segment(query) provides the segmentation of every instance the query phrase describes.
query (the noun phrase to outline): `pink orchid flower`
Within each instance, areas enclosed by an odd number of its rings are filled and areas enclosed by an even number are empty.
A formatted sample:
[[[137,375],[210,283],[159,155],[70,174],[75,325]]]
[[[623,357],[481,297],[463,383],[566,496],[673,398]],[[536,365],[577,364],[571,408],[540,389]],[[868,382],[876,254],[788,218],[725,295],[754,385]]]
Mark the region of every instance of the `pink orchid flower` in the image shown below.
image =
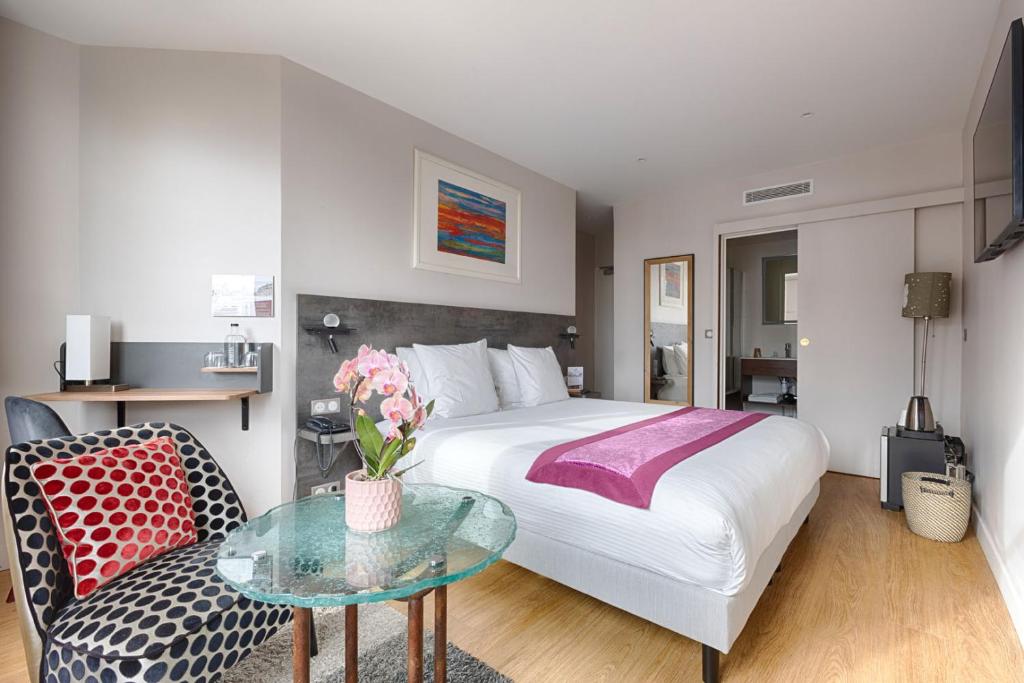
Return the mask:
[[[390,426],[389,430],[386,436],[386,440],[389,441],[402,438],[402,433],[400,430],[399,424],[392,422]]]
[[[387,352],[382,350],[377,351],[371,350],[364,355],[357,356],[357,369],[359,374],[365,377],[373,377],[378,373],[388,369],[391,367]]]
[[[372,381],[367,377],[360,382],[353,396],[353,401],[357,402],[364,403],[371,398],[373,392]]]
[[[410,424],[412,431],[418,430],[425,422],[427,416],[425,406],[419,405],[414,412]]]
[[[395,395],[387,398],[382,401],[380,408],[382,414],[393,423],[405,422],[412,418],[414,411],[412,403],[407,399],[401,396]]]
[[[379,393],[385,396],[398,395],[404,394],[408,386],[408,377],[393,367],[375,374],[372,379],[374,389]]]
[[[348,393],[353,382],[358,378],[358,374],[356,370],[356,363],[355,359],[350,359],[343,362],[334,378],[334,385],[336,390],[340,392],[344,392]]]

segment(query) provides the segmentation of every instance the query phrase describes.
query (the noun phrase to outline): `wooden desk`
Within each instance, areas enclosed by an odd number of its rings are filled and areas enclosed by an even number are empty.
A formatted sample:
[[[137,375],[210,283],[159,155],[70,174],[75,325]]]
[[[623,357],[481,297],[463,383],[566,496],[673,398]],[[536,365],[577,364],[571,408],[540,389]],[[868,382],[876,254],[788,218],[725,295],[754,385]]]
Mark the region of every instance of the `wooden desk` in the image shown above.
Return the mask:
[[[132,388],[121,391],[72,391],[43,393],[26,396],[25,398],[42,402],[69,401],[115,403],[117,412],[117,427],[125,426],[126,402],[184,402],[241,400],[241,430],[249,430],[249,398],[258,393],[255,389],[179,389]]]

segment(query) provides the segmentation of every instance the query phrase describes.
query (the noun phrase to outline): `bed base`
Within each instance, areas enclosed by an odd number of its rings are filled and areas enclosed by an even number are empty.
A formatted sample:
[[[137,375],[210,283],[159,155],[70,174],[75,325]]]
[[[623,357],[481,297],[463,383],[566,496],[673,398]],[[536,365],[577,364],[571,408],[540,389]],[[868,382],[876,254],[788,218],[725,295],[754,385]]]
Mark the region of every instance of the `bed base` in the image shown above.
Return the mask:
[[[720,655],[728,652],[781,563],[783,555],[807,518],[819,494],[820,486],[817,481],[788,522],[777,534],[760,558],[746,587],[736,595],[726,596],[693,584],[679,581],[567,544],[555,541],[520,527],[515,541],[504,554],[506,560],[689,638],[702,644],[702,670],[704,683],[719,683]]]

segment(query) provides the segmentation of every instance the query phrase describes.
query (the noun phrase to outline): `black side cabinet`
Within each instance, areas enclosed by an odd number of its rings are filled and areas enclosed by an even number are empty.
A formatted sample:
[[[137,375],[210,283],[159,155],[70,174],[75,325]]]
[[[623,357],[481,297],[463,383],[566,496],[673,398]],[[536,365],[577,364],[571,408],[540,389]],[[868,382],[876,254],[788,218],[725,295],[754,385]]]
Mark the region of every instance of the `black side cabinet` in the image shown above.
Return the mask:
[[[881,508],[896,511],[903,509],[902,488],[902,474],[907,471],[926,472],[945,474],[946,470],[945,441],[941,429],[932,433],[912,432],[899,427],[884,427],[881,434],[880,455],[880,490]]]

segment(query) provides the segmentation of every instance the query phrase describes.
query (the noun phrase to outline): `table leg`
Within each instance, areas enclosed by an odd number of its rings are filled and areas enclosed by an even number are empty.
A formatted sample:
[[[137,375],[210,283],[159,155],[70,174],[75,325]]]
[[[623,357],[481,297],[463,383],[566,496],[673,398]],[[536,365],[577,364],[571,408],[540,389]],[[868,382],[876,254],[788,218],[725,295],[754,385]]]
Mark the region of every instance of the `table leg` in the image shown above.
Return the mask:
[[[435,607],[434,614],[434,683],[444,683],[446,679],[447,664],[446,659],[447,632],[447,586],[443,585],[436,588],[434,592]]]
[[[310,671],[310,625],[311,615],[310,608],[293,607],[293,683],[308,683]]]
[[[358,608],[356,604],[345,605],[345,675],[346,683],[357,683],[358,677]]]
[[[407,677],[408,683],[421,683],[423,679],[423,600],[422,596],[415,596],[408,599],[408,646]]]
[[[117,427],[124,427],[126,422],[126,403],[123,401],[116,401],[116,417]]]

